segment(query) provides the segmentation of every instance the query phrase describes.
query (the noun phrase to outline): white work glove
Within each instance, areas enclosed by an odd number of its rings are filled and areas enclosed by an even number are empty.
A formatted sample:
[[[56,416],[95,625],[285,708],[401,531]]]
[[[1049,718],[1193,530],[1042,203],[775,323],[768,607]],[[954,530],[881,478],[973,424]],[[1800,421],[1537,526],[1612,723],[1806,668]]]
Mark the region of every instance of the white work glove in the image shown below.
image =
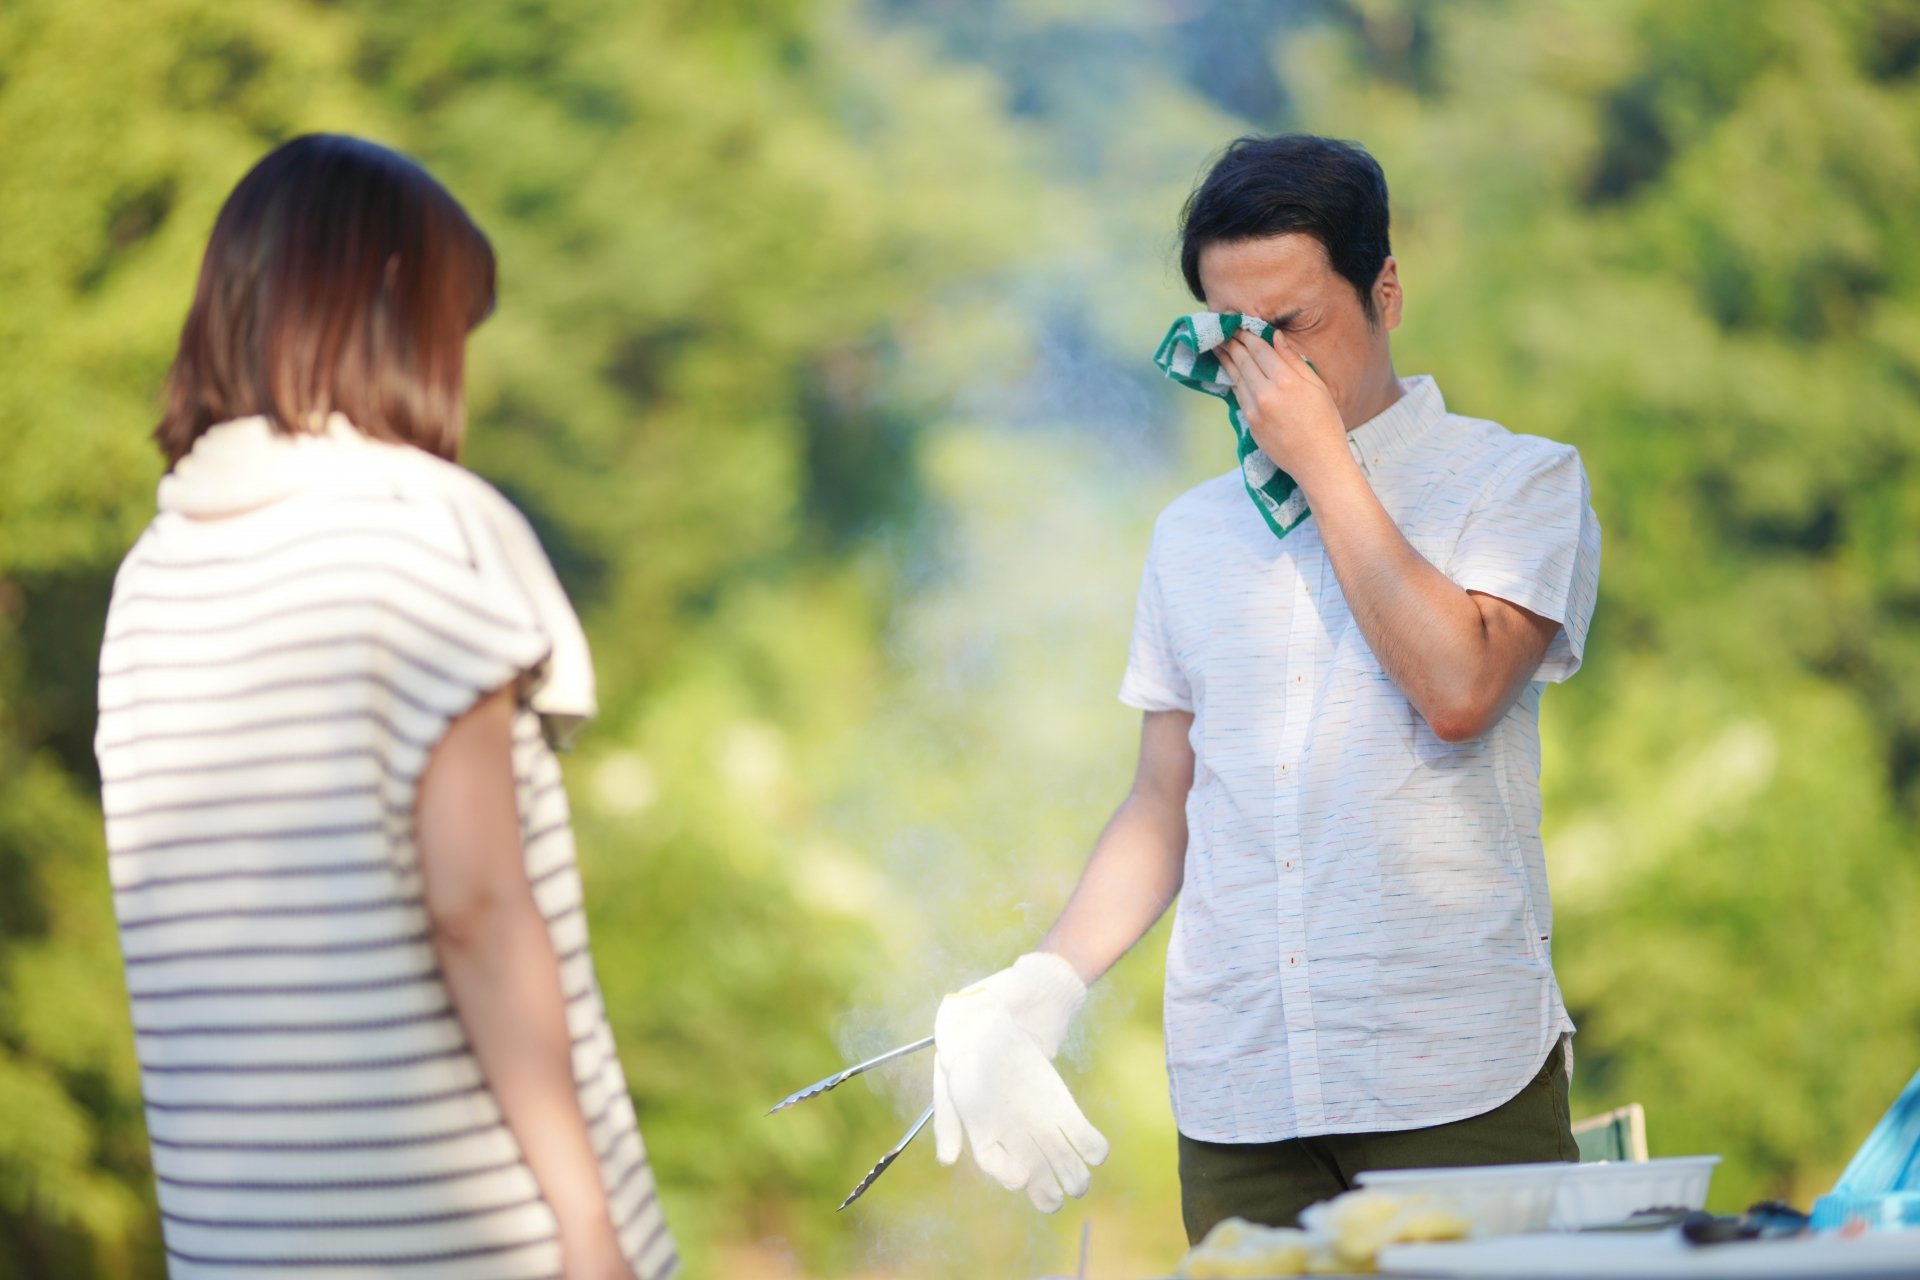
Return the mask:
[[[1086,999],[1086,987],[1068,961],[1050,953],[1029,953],[1004,970],[943,999],[935,1021],[934,1116],[937,1156],[942,1165],[954,1165],[961,1151],[963,1130],[979,1167],[1010,1191],[1024,1190],[1035,1207],[1046,1214],[1060,1210],[1065,1196],[1082,1197],[1090,1185],[1089,1165],[1100,1165],[1110,1152],[1107,1140],[1086,1120],[1051,1062],[1065,1036],[1069,1021]]]

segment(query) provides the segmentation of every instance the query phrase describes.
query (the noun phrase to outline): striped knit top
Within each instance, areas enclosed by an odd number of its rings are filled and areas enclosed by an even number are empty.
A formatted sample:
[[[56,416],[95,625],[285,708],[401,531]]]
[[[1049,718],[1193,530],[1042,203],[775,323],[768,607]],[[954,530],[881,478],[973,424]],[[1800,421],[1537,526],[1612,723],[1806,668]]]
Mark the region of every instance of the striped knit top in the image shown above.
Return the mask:
[[[533,689],[555,650],[551,573],[523,521],[469,474],[404,446],[376,445],[350,432],[291,444],[256,419],[214,428],[168,481],[197,475],[199,491],[164,507],[120,567],[102,647],[98,738],[110,862],[171,1277],[454,1280],[528,1280],[560,1274],[555,1221],[472,1055],[430,947],[413,836],[415,783],[449,723],[487,693],[517,680]],[[561,772],[542,735],[537,697],[514,722],[513,764],[528,874],[560,957],[577,1085],[625,1251],[641,1280],[666,1276],[677,1265],[593,970]],[[298,455],[294,466],[213,467],[223,446],[237,464]],[[192,520],[180,508],[215,511],[229,490],[239,515]]]

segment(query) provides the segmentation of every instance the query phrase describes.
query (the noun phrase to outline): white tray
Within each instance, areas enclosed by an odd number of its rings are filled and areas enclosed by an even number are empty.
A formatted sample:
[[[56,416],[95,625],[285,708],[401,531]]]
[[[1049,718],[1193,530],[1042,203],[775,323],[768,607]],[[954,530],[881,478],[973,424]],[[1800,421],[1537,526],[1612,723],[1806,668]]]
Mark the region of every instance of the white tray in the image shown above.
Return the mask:
[[[1549,1227],[1559,1185],[1573,1165],[1561,1163],[1529,1164],[1365,1171],[1356,1175],[1354,1181],[1361,1187],[1401,1194],[1424,1194],[1449,1205],[1472,1224],[1474,1237],[1490,1237],[1542,1231]]]
[[[1550,1223],[1553,1229],[1570,1230],[1622,1221],[1637,1212],[1658,1208],[1702,1209],[1705,1205],[1714,1168],[1722,1161],[1719,1155],[1662,1158],[1643,1162],[1600,1162],[1570,1166],[1567,1174],[1559,1181]]]
[[[1548,1230],[1571,1230],[1624,1220],[1640,1210],[1656,1208],[1700,1209],[1705,1205],[1712,1174],[1722,1157],[1710,1155],[1633,1162],[1577,1164],[1561,1163],[1370,1171],[1355,1175],[1360,1186],[1404,1193],[1421,1193],[1452,1201],[1474,1225],[1475,1237],[1503,1236]]]
[[[1920,1278],[1920,1232],[1870,1234],[1852,1239],[1826,1235],[1703,1246],[1690,1246],[1675,1230],[1653,1233],[1554,1233],[1449,1243],[1397,1245],[1383,1249],[1379,1261],[1380,1273],[1409,1276],[1509,1278],[1530,1277],[1534,1280],[1780,1280],[1888,1280],[1895,1277]]]

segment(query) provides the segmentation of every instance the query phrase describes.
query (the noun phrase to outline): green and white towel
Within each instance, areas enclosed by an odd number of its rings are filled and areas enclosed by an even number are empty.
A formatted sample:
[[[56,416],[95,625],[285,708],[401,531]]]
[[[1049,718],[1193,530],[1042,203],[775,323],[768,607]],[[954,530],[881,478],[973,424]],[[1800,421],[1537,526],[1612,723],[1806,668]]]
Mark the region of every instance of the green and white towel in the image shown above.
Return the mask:
[[[1265,522],[1277,537],[1283,537],[1311,515],[1304,491],[1262,452],[1246,424],[1215,350],[1242,327],[1272,345],[1275,329],[1269,322],[1244,314],[1203,312],[1180,317],[1171,327],[1155,355],[1155,362],[1170,378],[1190,388],[1227,400],[1230,422],[1236,434],[1239,463],[1245,486]]]

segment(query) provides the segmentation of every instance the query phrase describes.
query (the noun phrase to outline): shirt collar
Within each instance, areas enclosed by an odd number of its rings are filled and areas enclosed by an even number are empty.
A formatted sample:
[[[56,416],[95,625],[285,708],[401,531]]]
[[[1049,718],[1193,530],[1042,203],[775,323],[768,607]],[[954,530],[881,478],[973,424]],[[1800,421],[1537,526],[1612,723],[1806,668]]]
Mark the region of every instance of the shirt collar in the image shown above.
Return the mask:
[[[1382,412],[1348,433],[1349,447],[1363,471],[1370,475],[1438,423],[1447,412],[1440,390],[1431,376],[1419,375],[1399,380],[1403,396]]]
[[[157,498],[158,509],[201,518],[228,516],[270,504],[314,485],[363,472],[375,465],[369,458],[397,447],[378,444],[361,435],[342,414],[334,413],[316,431],[290,432],[276,430],[263,415],[231,420],[209,427],[160,481]]]

